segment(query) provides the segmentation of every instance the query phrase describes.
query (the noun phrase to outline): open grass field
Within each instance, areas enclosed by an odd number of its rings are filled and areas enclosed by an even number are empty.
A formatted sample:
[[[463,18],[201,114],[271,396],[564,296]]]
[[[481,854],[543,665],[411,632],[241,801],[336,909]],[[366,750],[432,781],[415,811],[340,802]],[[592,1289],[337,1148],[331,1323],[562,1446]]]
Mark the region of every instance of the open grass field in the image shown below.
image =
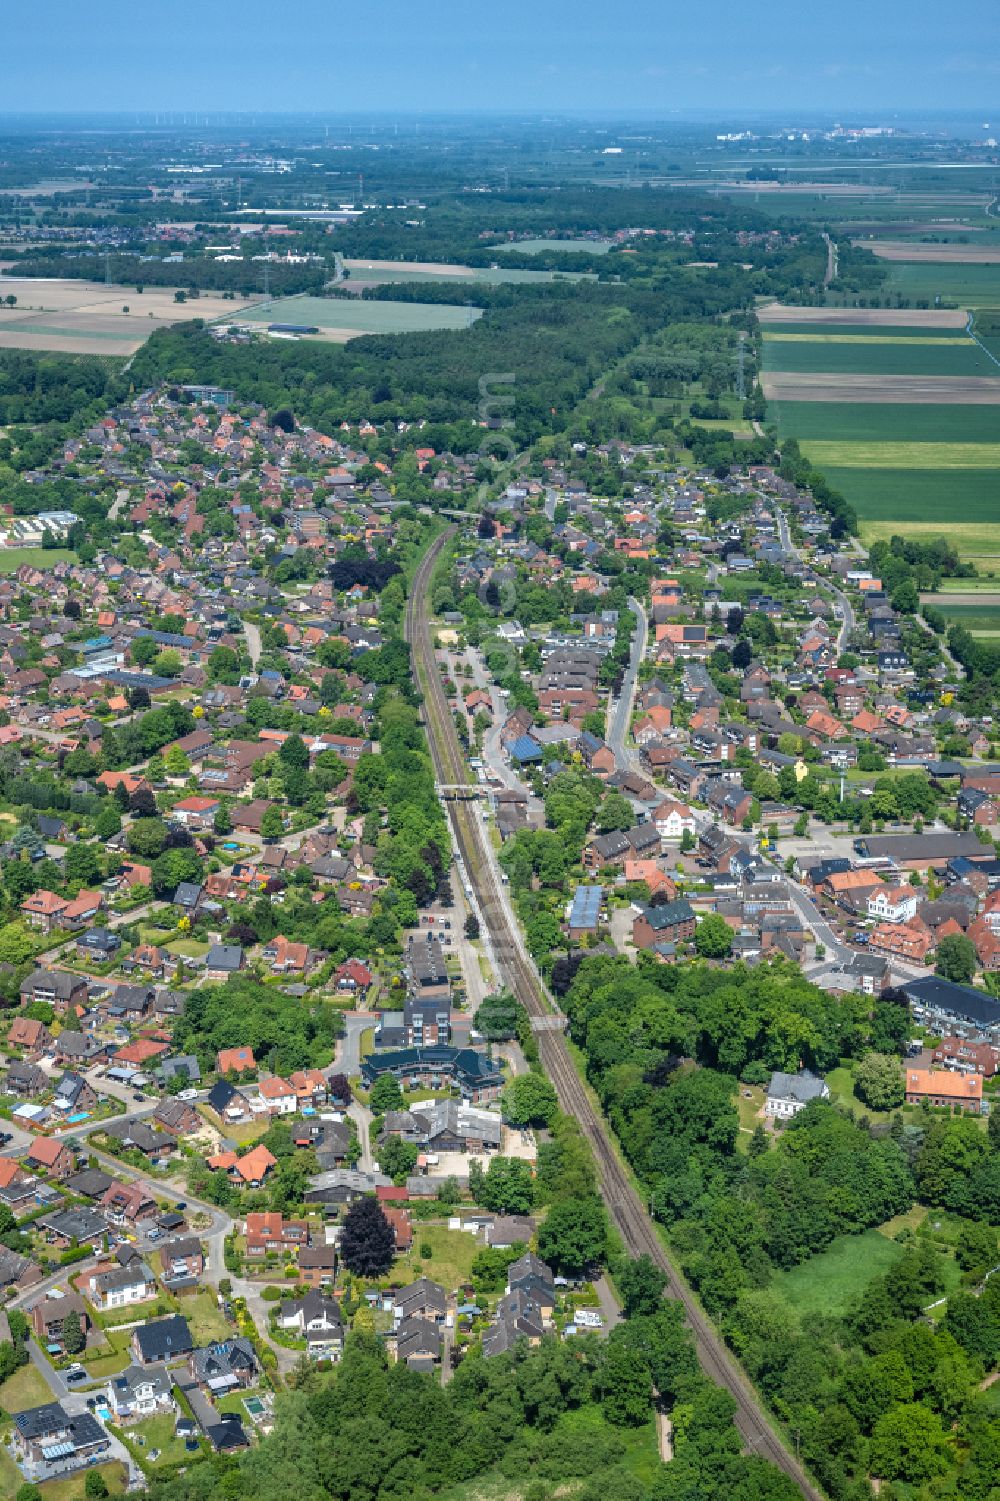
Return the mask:
[[[837,306],[814,307],[785,305],[775,302],[760,304],[756,311],[762,326],[783,325],[842,328],[845,324],[879,328],[962,329],[968,320],[962,309],[866,309]],[[848,331],[856,332],[857,328]]]
[[[994,376],[1000,374],[990,357],[972,339],[959,336],[920,339],[844,338],[772,339],[765,335],[763,350],[764,369],[775,372],[821,372],[832,374],[855,372],[863,376],[946,376],[953,377]]]
[[[813,441],[862,443],[907,442],[914,444],[994,444],[1000,441],[1000,415],[986,406],[932,405],[843,402],[775,402],[769,415],[777,422],[780,436],[794,436],[804,445]]]
[[[555,239],[542,237],[513,241],[509,243],[492,247],[496,251],[511,250],[527,254],[543,253],[549,251],[585,253],[595,255],[607,254],[613,243],[609,240],[582,238]]]
[[[413,1280],[422,1273],[440,1283],[450,1292],[460,1284],[470,1279],[472,1262],[483,1244],[474,1236],[463,1231],[449,1229],[441,1225],[424,1225],[417,1223],[414,1227],[414,1239],[411,1251],[396,1260],[392,1273],[386,1281],[398,1282],[399,1276]],[[431,1257],[421,1257],[420,1250],[423,1245],[430,1245]]]
[[[773,1289],[801,1314],[820,1312],[832,1315],[842,1314],[860,1295],[873,1279],[884,1274],[900,1257],[903,1248],[873,1230],[857,1236],[838,1237],[825,1252],[788,1271],[779,1273],[772,1283]]]
[[[902,441],[863,442],[820,440],[802,440],[802,449],[817,466],[825,471],[828,467],[879,469],[990,470],[995,473],[1000,467],[1000,442],[961,443]]]
[[[51,549],[27,548],[0,549],[0,575],[13,573],[24,564],[40,569],[49,569],[59,562],[78,562],[77,555],[73,550],[62,548]]]
[[[869,250],[878,258],[894,262],[907,262],[917,264],[1000,264],[1000,247],[993,243],[915,242],[908,240],[874,240],[860,239],[852,242]]]
[[[1000,405],[1000,369],[995,376],[982,376],[850,373],[842,371],[784,371],[768,370],[761,375],[761,388],[768,401],[800,401],[847,403]]]
[[[481,316],[482,309],[438,304],[352,300],[305,296],[275,299],[266,308],[256,307],[242,315],[247,320],[265,323],[285,323],[317,326],[321,331],[318,337],[340,342],[365,334],[386,334],[445,329],[464,329]]]
[[[981,569],[1000,568],[1000,522],[961,522],[924,520],[918,521],[863,517],[861,521],[861,538],[866,545],[878,540],[888,540],[893,534],[903,534],[911,540],[928,541],[945,533],[962,559],[973,562]]]
[[[1000,264],[961,265],[955,264],[936,264],[911,258],[906,261],[893,261],[886,289],[903,297],[932,300],[938,298],[967,306],[1000,305]]]
[[[84,280],[28,278],[4,275],[0,280],[0,296],[16,295],[17,305],[0,313],[0,347],[101,355],[126,356],[138,349],[155,329],[196,316],[208,321],[245,312],[253,304],[244,299],[227,300],[220,294],[206,294],[182,304],[174,302],[174,288],[151,287],[139,294],[134,287],[112,286]]]

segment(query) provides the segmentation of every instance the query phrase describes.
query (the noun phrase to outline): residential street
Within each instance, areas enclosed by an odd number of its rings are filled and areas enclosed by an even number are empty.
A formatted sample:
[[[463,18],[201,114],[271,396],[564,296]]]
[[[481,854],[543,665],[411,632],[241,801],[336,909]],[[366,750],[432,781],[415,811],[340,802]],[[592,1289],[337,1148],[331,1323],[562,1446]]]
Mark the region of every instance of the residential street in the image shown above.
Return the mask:
[[[628,604],[637,617],[637,628],[633,638],[630,659],[623,679],[621,692],[617,700],[609,699],[608,714],[607,742],[615,756],[616,764],[641,776],[645,775],[637,754],[627,743],[640,665],[644,659],[648,636],[648,620],[644,607],[637,599],[631,597]]]

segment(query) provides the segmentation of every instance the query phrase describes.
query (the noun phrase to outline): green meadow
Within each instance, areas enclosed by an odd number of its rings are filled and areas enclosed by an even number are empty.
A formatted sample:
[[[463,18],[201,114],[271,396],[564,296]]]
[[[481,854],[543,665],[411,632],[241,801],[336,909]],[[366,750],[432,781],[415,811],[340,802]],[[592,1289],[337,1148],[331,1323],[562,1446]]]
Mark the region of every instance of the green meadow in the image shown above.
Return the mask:
[[[920,262],[891,262],[889,266],[888,290],[901,296],[932,303],[937,299],[953,304],[978,306],[989,305],[1000,305],[1000,265],[939,264]]]

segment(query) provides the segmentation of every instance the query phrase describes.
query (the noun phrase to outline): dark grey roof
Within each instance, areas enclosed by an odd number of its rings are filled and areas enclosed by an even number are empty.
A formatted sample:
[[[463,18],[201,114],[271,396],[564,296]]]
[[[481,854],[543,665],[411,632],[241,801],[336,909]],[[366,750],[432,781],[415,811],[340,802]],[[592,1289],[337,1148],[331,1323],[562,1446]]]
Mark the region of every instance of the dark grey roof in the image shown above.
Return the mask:
[[[896,993],[901,994],[910,1003],[969,1021],[981,1026],[994,1027],[1000,1026],[1000,1002],[984,992],[934,976],[925,976],[916,980],[908,981],[896,987]]]
[[[138,1326],[133,1333],[144,1362],[165,1361],[190,1352],[194,1346],[186,1319],[178,1314],[164,1319]]]

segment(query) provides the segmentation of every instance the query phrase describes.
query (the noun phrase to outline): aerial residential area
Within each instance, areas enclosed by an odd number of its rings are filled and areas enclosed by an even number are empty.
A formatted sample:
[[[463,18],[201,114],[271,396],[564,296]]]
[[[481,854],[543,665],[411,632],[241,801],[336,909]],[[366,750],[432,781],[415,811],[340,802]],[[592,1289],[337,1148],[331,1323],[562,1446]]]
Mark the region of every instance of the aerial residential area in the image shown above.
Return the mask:
[[[283,115],[284,93],[261,114],[12,115],[0,121],[0,1498],[57,1501],[146,1493],[154,1501],[434,1501],[944,1501],[989,1501],[1000,1489],[1000,529],[991,413],[1000,401],[1000,255],[992,127],[975,118],[824,107],[714,119],[636,103],[636,116],[505,114]]]

